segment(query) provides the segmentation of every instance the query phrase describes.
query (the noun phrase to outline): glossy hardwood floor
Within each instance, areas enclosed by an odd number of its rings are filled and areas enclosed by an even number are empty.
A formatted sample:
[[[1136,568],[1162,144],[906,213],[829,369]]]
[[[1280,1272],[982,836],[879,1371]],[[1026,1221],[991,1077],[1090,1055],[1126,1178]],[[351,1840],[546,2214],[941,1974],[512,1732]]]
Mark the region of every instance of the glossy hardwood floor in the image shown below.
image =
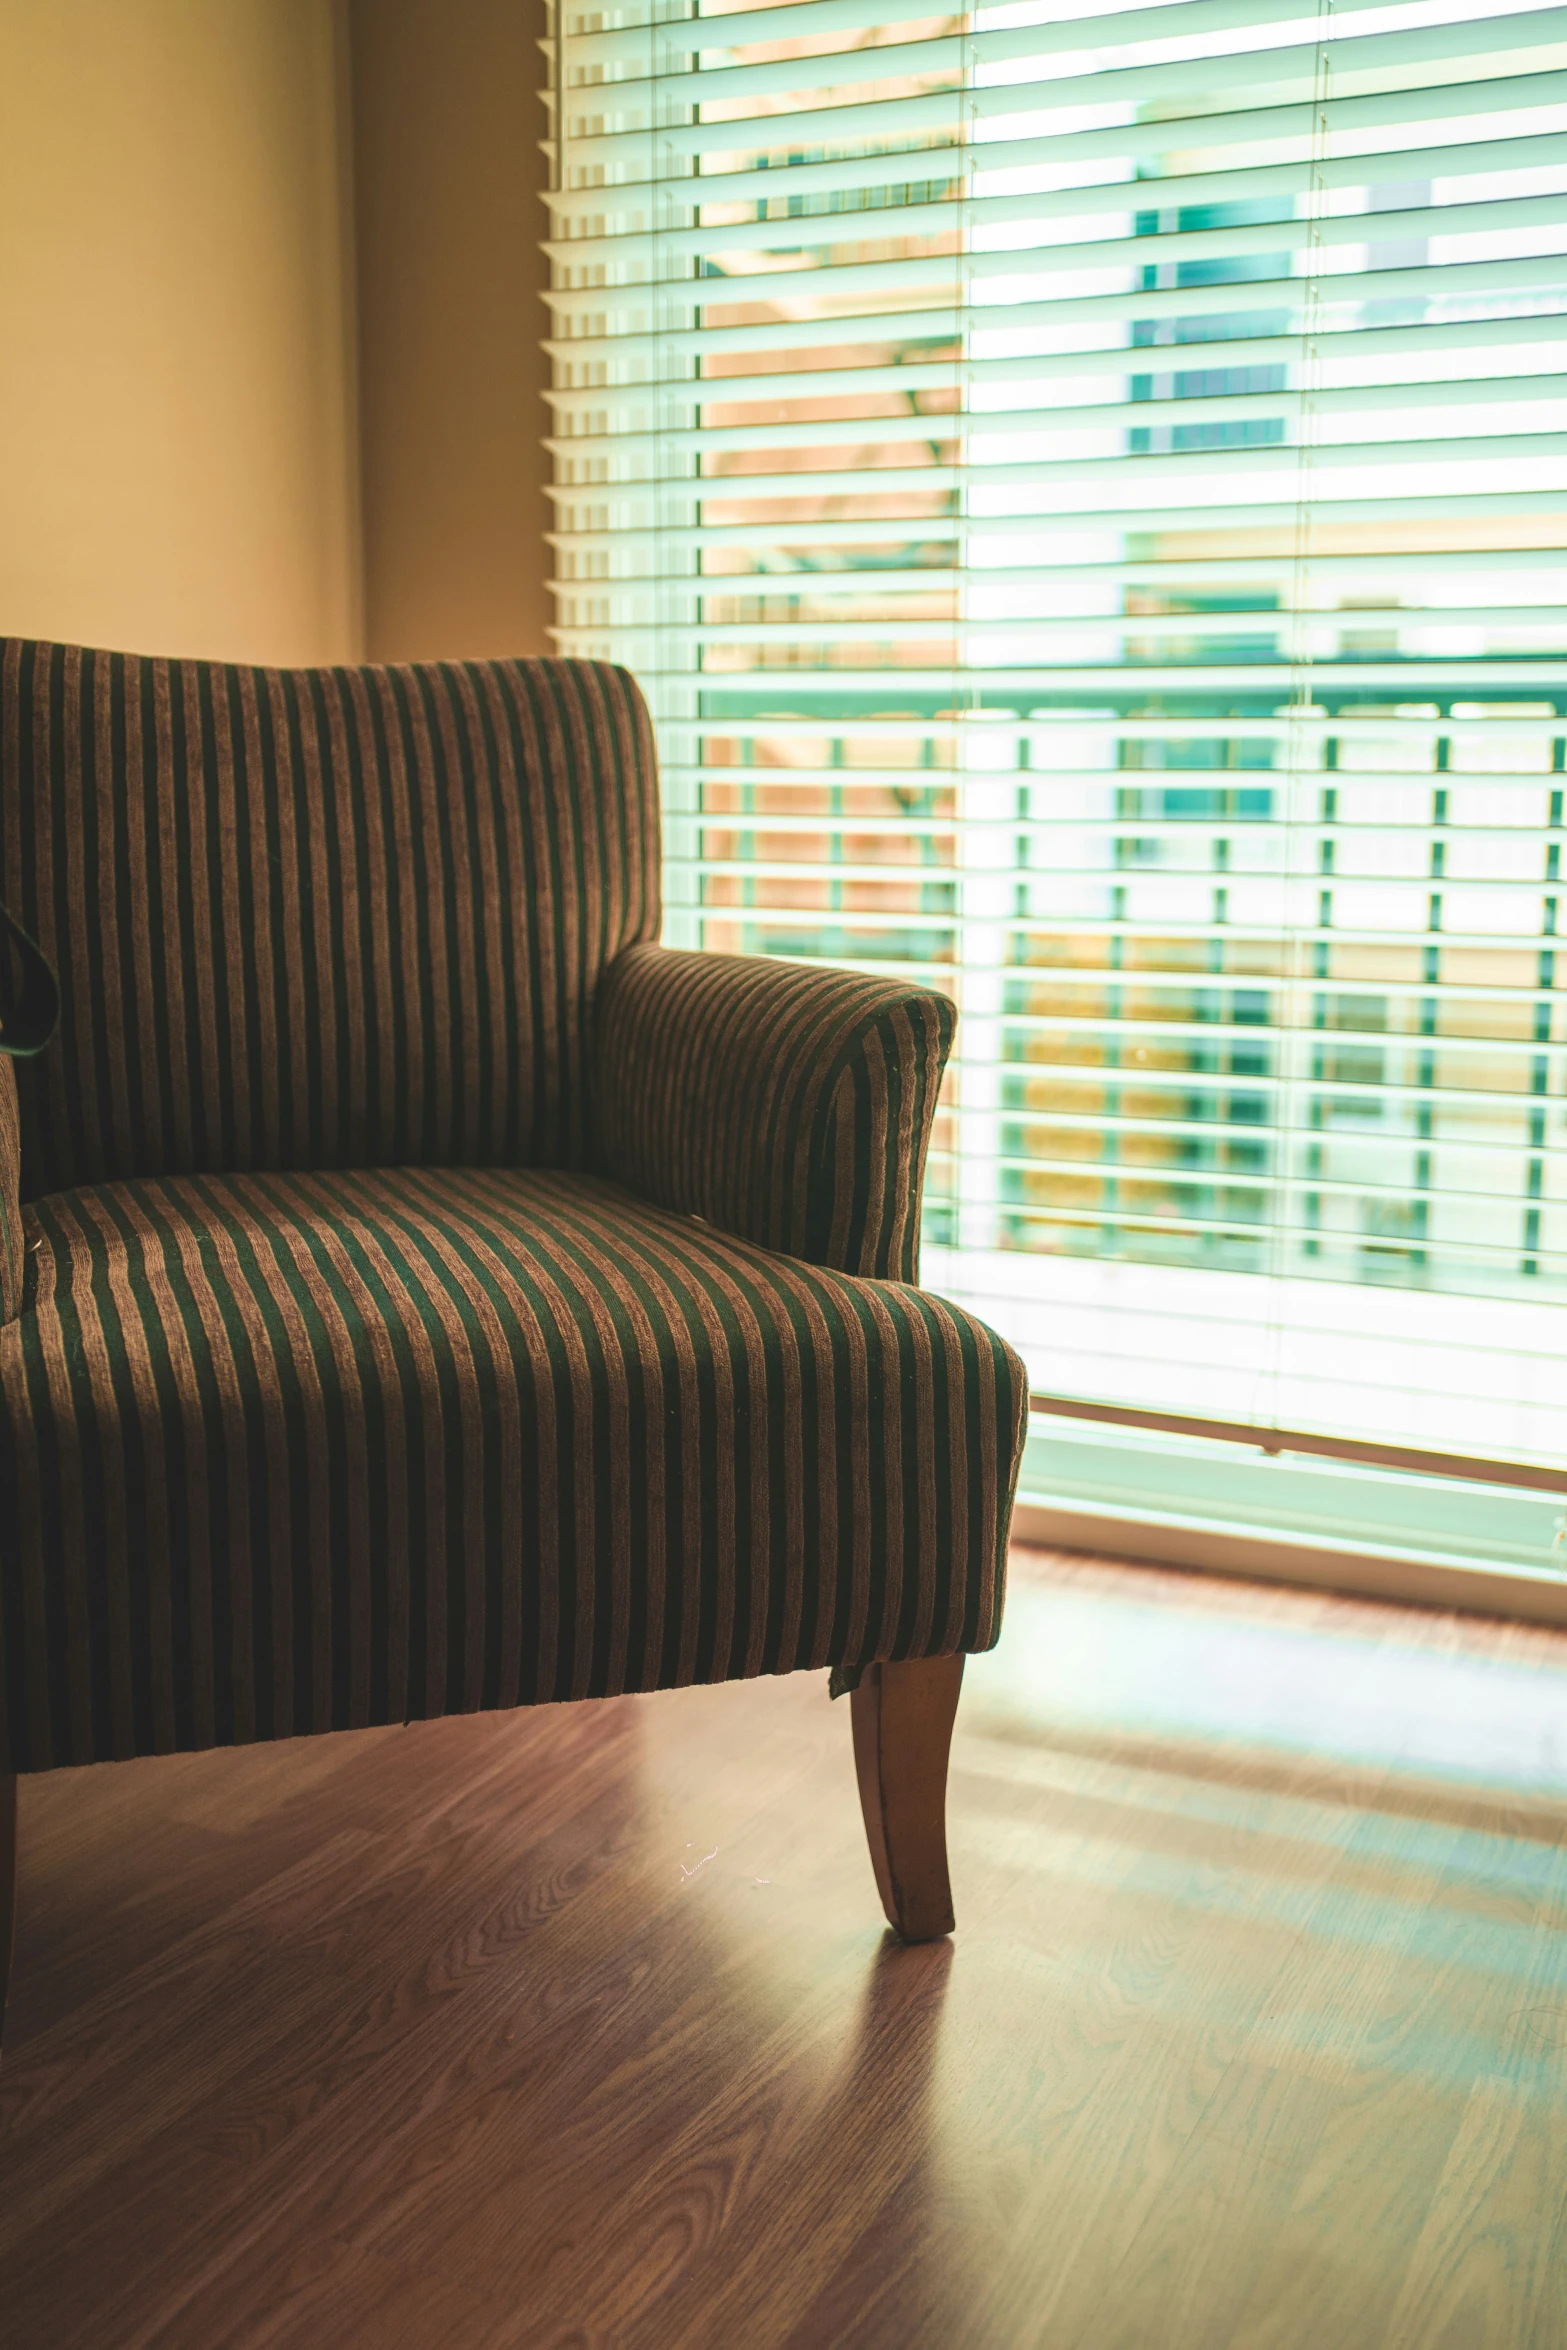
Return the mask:
[[[698,2345],[703,2350],[1383,2350],[1561,2350],[1567,2328],[1567,1637],[1037,1554],[1019,1559],[1003,1649],[969,1666],[953,1755],[951,1835],[957,1942],[903,1950],[884,1935],[857,1811],[848,1714],[814,1677],[117,1767],[23,1782],[19,1938],[0,2097],[0,2335],[9,2350],[311,2345],[313,2350]]]

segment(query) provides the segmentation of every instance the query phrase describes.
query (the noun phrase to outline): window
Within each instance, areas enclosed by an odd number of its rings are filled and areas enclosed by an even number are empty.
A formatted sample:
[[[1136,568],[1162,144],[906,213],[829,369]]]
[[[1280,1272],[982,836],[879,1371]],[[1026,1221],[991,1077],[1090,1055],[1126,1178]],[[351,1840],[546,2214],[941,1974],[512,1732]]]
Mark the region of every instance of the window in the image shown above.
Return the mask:
[[[1558,937],[1567,767],[1567,596],[1563,584],[1567,55],[1559,12],[1521,5],[1201,0],[1118,8],[1055,0],[884,24],[872,0],[690,14],[558,3],[551,242],[559,646],[631,665],[654,701],[665,759],[670,941],[907,971],[953,992],[963,1015],[929,1171],[924,1277],[1006,1329],[1053,1396],[1527,1462],[1567,1455],[1567,971]]]

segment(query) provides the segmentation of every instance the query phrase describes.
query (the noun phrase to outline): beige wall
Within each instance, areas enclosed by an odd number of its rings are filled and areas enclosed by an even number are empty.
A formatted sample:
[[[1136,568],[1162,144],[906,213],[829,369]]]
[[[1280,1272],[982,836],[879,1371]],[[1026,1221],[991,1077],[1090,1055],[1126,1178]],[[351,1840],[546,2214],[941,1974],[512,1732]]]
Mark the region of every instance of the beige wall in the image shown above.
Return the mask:
[[[350,303],[345,301],[342,19],[332,0],[0,0],[0,629],[120,647],[281,662],[353,657],[360,634]]]
[[[547,125],[535,92],[542,73],[543,0],[352,0],[366,644],[372,658],[397,658],[531,653],[548,651],[542,435],[545,425],[541,238],[547,230],[538,143]]]
[[[547,651],[543,362],[540,52],[543,0],[0,0],[0,632],[273,663]]]

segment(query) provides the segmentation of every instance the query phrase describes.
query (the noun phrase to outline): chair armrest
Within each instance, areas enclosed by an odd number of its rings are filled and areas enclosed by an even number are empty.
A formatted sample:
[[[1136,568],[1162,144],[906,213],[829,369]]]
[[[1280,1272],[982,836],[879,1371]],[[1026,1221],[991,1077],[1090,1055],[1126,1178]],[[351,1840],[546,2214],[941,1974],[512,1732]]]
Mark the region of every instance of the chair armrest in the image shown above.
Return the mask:
[[[20,1311],[25,1268],[20,1199],[20,1121],[15,1075],[9,1058],[0,1053],[0,1326],[12,1320]]]
[[[20,1313],[24,1285],[25,1261],[21,1214],[21,1137],[19,1104],[12,1057],[30,1056],[42,1050],[53,1035],[60,1009],[56,977],[40,950],[4,906],[0,904],[0,1326]]]
[[[956,1024],[954,1004],[936,992],[820,966],[672,950],[644,943],[625,950],[608,969],[597,992],[594,1051],[594,1160],[599,1170],[660,1205],[695,1214],[759,1245],[853,1274],[913,1281],[916,1277],[920,1195],[936,1095]]]

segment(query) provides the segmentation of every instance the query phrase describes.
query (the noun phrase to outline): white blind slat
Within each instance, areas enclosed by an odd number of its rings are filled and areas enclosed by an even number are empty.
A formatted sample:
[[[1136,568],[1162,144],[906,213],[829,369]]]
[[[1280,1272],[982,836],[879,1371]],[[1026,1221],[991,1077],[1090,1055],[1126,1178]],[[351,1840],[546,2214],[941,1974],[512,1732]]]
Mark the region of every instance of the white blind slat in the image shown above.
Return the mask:
[[[655,257],[665,278],[672,259],[701,257],[732,282],[779,275],[770,265],[749,273],[732,258],[815,249],[825,255],[814,274],[831,267],[834,248],[885,238],[936,235],[956,228],[954,205],[964,200],[969,232],[978,238],[1016,226],[1037,232],[1031,239],[1007,243],[1007,253],[1052,254],[1080,243],[1093,261],[1148,260],[1147,230],[1132,227],[1133,214],[1151,209],[1149,185],[1116,180],[1044,196],[1009,194],[963,200],[957,187],[925,202],[891,203],[834,214],[786,215],[643,237],[648,260],[642,282],[650,282]],[[1559,163],[1559,141],[1536,170],[1553,184],[1517,198],[1483,195],[1467,206],[1448,202],[1434,221],[1426,204],[1399,214],[1356,208],[1309,221],[1267,220],[1194,237],[1164,231],[1157,253],[1161,261],[1219,257],[1242,252],[1297,252],[1308,241],[1344,245],[1437,229],[1446,237],[1468,230],[1516,227],[1560,228],[1567,167]],[[1246,174],[1250,187],[1246,198],[1226,187],[1226,174],[1196,175],[1180,184],[1181,205],[1252,201],[1283,192],[1288,175],[1278,170]],[[547,242],[544,249],[553,260],[573,269],[623,254],[628,231]],[[1355,189],[1366,181],[1365,165],[1357,159],[1358,171],[1345,164],[1322,176],[1324,187]],[[1480,181],[1497,176],[1494,168],[1469,162],[1464,176]],[[1118,229],[1096,224],[1119,219],[1126,224]],[[1400,159],[1411,180],[1417,166]],[[1454,176],[1449,155],[1443,176]],[[1427,169],[1442,167],[1434,155]],[[634,272],[619,283],[638,282]]]
[[[770,44],[812,41],[837,33],[887,29],[886,10],[874,0],[798,0],[796,5],[671,21],[637,23],[628,16],[614,32],[571,31],[568,49],[574,76],[596,68],[647,70],[650,57],[658,58],[657,71],[686,77],[699,57],[720,65],[725,56]],[[1037,24],[994,29],[974,36],[978,43],[1014,43],[1002,54],[1057,53],[1096,44],[1107,30],[1119,49],[1176,38],[1193,44],[1227,34],[1253,39],[1271,27],[1309,23],[1312,11],[1299,0],[1163,0],[1163,5],[1133,6],[1111,10],[1064,10]],[[1387,13],[1387,0],[1336,0],[1335,17],[1346,26],[1367,9]],[[1518,8],[1499,13],[1525,14],[1552,7],[1552,0],[1521,0]]]
[[[1287,80],[1315,70],[1318,54],[1331,55],[1336,72],[1355,74],[1395,64],[1406,77],[1421,66],[1461,59],[1492,63],[1498,17],[1409,25],[1388,33],[1366,19],[1383,11],[1335,10],[1331,16],[1298,16],[1283,25],[1236,21],[1216,34],[1174,22],[1141,24],[1131,38],[1093,39],[1093,26],[1043,22],[810,52],[784,41],[785,55],[728,64],[716,59],[697,75],[686,69],[625,74],[583,86],[569,80],[562,97],[569,121],[572,107],[614,105],[655,115],[662,104],[685,110],[698,77],[704,105],[787,93],[791,98],[867,85],[969,75],[971,101],[995,103],[997,91],[1036,104],[1061,91],[1075,104],[1081,92],[1123,91],[1127,76],[1137,76],[1139,102],[1159,105],[1193,88],[1211,90],[1268,77]],[[1567,10],[1547,4],[1508,12],[1516,49],[1545,48],[1567,37]],[[1021,69],[1050,61],[1050,78],[1031,81]],[[633,67],[650,61],[628,44],[625,60]]]
[[[1254,95],[1258,84],[1271,85],[1255,57],[1192,60],[1189,65],[1145,75],[1133,100],[1128,68],[984,86],[971,78],[961,93],[961,112],[973,125],[1138,102],[1176,110],[1182,97],[1199,101],[1185,110],[1155,115],[1167,146],[1207,114],[1201,98],[1223,86]],[[1465,28],[1438,27],[1410,38],[1409,86],[1394,97],[1352,86],[1375,75],[1388,45],[1364,41],[1347,60],[1334,60],[1348,85],[1336,101],[1356,129],[1372,116],[1385,120],[1427,120],[1431,94],[1449,80],[1470,93],[1470,112],[1492,105],[1491,85],[1561,70],[1560,24],[1542,15],[1531,25],[1543,44],[1510,60],[1505,70]],[[771,113],[674,123],[625,122],[625,127],[598,130],[599,114],[573,117],[568,108],[565,140],[588,166],[622,158],[654,143],[672,163],[706,154],[770,148],[777,140],[781,118]],[[959,107],[956,88],[911,95],[787,109],[794,142],[902,138],[949,128]],[[1280,92],[1235,126],[1237,136],[1255,136],[1261,114],[1315,104],[1288,91],[1289,80],[1310,77],[1280,60],[1271,84]],[[1520,103],[1541,103],[1539,86],[1520,95]],[[1357,97],[1365,102],[1362,116],[1351,114]],[[600,102],[618,96],[612,88],[599,94]]]

